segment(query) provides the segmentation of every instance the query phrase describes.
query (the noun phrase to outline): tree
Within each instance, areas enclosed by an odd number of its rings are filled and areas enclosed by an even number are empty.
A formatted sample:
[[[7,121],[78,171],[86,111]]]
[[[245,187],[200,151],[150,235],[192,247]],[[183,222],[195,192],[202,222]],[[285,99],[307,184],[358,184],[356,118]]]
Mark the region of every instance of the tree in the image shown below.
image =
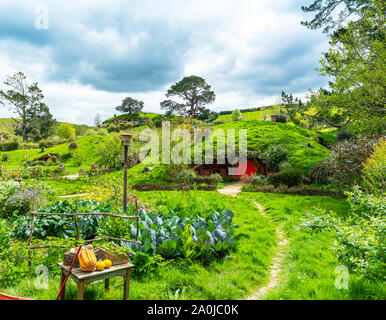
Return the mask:
[[[97,113],[94,120],[94,124],[98,127],[101,125],[102,121],[101,122],[101,117],[99,113]]]
[[[175,97],[179,98],[180,102],[169,100],[165,100],[161,102],[161,109],[166,110],[166,114],[170,115],[173,114],[196,118],[202,117],[204,115],[209,115],[206,105],[213,103],[215,100],[215,93],[211,91],[211,87],[203,78],[196,76],[183,77],[184,78],[170,87],[165,95],[167,98],[171,97]]]
[[[56,133],[60,138],[64,139],[68,139],[75,136],[75,129],[73,125],[69,123],[60,123],[59,127],[56,132]]]
[[[46,139],[54,133],[54,127],[57,121],[53,117],[48,108],[44,103],[41,103],[35,107],[28,110],[27,113],[26,118],[28,125],[26,131],[27,137],[35,142],[37,142],[41,140]],[[19,127],[14,131],[18,135],[22,135],[21,128]]]
[[[117,106],[116,109],[118,111],[122,113],[126,113],[130,114],[137,113],[141,112],[144,106],[144,102],[142,101],[137,100],[130,97],[126,97],[128,98],[123,99],[121,105]]]
[[[329,84],[330,90],[326,91],[322,89],[311,93],[310,102],[317,106],[319,110],[333,110],[335,114],[340,114],[347,123],[354,122],[366,122],[370,120],[380,124],[385,123],[386,109],[386,52],[385,48],[386,38],[385,26],[386,20],[385,13],[385,3],[377,2],[373,1],[370,9],[362,13],[360,23],[349,23],[345,29],[338,30],[335,34],[330,36],[330,48],[321,60],[321,66],[318,70],[322,76],[327,76],[333,79]]]
[[[302,10],[305,12],[314,12],[316,13],[314,17],[311,21],[302,21],[302,25],[303,25],[311,29],[318,29],[324,27],[323,31],[328,32],[331,30],[335,30],[342,27],[342,23],[350,17],[352,21],[357,22],[361,21],[360,13],[368,9],[372,4],[373,0],[315,0],[310,6],[302,6]],[[338,16],[334,13],[340,9]],[[356,19],[352,17],[356,15]]]
[[[232,114],[232,118],[234,121],[238,120],[242,118],[242,114],[241,114],[240,110],[237,109],[233,111]]]
[[[39,135],[43,137],[51,131],[55,122],[50,113],[48,108],[42,101],[44,97],[36,82],[30,85],[27,84],[26,77],[23,72],[17,72],[11,76],[7,76],[4,84],[9,88],[6,90],[0,90],[0,104],[5,105],[18,116],[18,119],[12,118],[17,124],[17,133],[23,137],[23,141],[27,142],[30,137],[36,140]]]

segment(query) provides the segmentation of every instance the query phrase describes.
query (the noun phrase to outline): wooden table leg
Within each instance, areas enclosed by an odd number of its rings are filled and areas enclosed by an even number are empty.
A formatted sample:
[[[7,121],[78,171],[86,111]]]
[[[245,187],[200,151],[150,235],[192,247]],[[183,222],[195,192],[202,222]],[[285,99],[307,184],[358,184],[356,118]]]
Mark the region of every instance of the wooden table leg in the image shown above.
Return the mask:
[[[77,297],[78,300],[83,300],[85,285],[84,280],[83,282],[82,280],[78,282],[78,286]]]
[[[61,268],[61,272],[60,287],[60,289],[66,277],[66,275],[63,268]],[[64,300],[65,296],[65,288],[66,288],[64,285],[63,289],[62,294],[60,298],[62,300]]]
[[[105,279],[105,290],[108,291],[109,291],[110,285],[109,279]]]
[[[129,297],[129,290],[130,274],[130,269],[127,269],[126,274],[124,280],[124,300],[127,300]]]

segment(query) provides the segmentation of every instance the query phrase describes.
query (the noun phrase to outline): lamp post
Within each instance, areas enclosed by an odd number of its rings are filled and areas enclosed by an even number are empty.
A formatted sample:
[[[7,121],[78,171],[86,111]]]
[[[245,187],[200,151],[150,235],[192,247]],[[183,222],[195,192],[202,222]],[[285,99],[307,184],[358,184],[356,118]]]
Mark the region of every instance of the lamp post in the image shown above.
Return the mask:
[[[128,148],[131,142],[131,134],[125,133],[126,134],[122,134],[121,137],[122,146],[124,146],[124,181],[123,200],[123,208],[125,214],[127,211],[127,179],[128,159]]]

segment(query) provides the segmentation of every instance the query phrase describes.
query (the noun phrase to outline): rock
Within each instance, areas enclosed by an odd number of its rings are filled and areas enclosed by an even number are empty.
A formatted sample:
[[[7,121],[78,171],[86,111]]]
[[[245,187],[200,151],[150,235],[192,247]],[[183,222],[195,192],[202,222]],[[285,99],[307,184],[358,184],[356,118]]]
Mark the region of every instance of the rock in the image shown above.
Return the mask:
[[[144,169],[144,173],[151,171],[154,167],[145,167]]]

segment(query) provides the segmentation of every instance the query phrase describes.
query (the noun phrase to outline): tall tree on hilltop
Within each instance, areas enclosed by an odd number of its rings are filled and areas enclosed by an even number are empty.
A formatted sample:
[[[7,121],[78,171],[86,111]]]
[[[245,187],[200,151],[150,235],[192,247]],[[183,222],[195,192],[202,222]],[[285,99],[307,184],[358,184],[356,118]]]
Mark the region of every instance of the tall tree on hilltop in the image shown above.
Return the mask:
[[[144,106],[144,102],[139,100],[134,99],[130,97],[125,97],[127,98],[123,99],[121,105],[117,106],[116,109],[118,111],[122,113],[126,113],[130,114],[139,113],[141,112]]]
[[[211,87],[203,78],[196,76],[190,76],[184,78],[170,87],[165,96],[168,98],[171,97],[176,97],[180,99],[180,103],[172,100],[165,100],[161,102],[161,109],[166,110],[166,114],[172,114],[181,115],[189,117],[200,118],[204,115],[209,115],[209,110],[205,107],[209,104],[213,103],[215,100],[215,93],[211,91]]]
[[[4,83],[8,89],[4,90],[0,90],[0,103],[7,106],[12,112],[18,116],[18,119],[12,118],[17,124],[16,134],[23,136],[23,141],[26,142],[31,138],[35,140],[41,137],[47,137],[47,134],[50,134],[55,123],[55,120],[53,119],[48,107],[42,102],[44,96],[41,91],[36,82],[30,85],[27,84],[26,77],[23,72],[18,72],[11,76],[7,76]]]

